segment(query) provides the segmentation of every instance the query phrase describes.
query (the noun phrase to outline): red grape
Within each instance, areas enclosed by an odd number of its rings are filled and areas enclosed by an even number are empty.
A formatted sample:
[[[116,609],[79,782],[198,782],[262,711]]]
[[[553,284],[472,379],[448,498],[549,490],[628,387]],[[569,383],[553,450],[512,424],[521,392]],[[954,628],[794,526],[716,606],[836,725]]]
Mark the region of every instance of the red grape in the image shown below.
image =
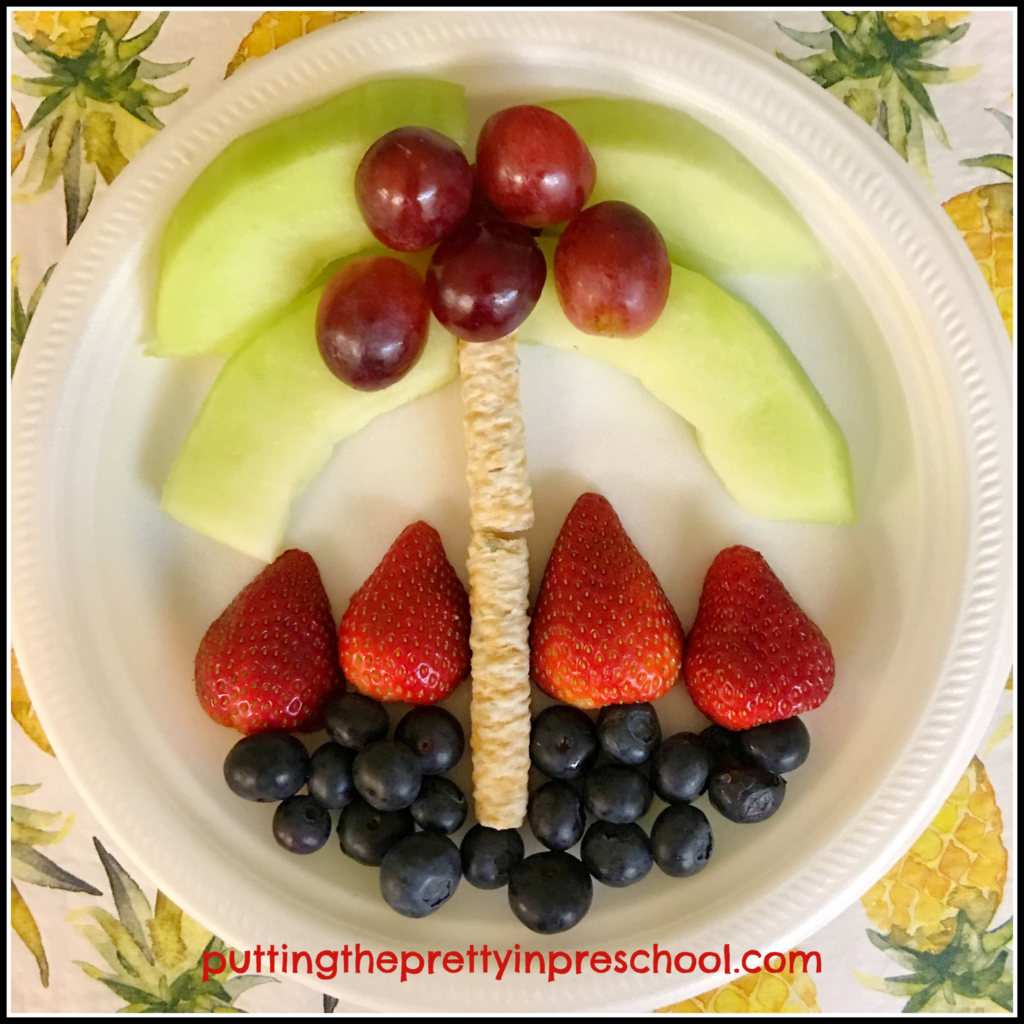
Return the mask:
[[[425,346],[429,324],[429,309],[424,282],[414,269],[394,257],[381,256],[360,258],[347,263],[330,279],[321,296],[316,319],[316,337],[321,356],[332,373],[349,386],[362,391],[380,390],[401,379],[417,361]]]
[[[540,107],[520,105],[500,111],[489,118],[480,133],[476,151],[478,176],[486,193],[506,218],[529,227],[542,228],[571,218],[581,210],[594,188],[597,173],[593,157],[574,128],[559,115]]]
[[[558,242],[554,259],[554,279],[561,306],[571,323],[585,333],[613,337],[635,337],[645,332],[657,321],[667,302],[671,280],[671,267],[664,239],[652,220],[635,207],[625,202],[607,201],[588,208],[570,222]]]
[[[440,133],[425,127],[410,126],[393,130],[376,141],[365,154],[356,172],[355,194],[363,218],[376,238],[391,249],[402,251],[416,251],[437,243],[459,224],[469,207],[472,189],[472,175],[468,161],[456,143]]]
[[[487,221],[483,223],[466,223],[435,250],[428,268],[426,283],[430,306],[440,323],[460,339],[471,341],[491,341],[508,335],[526,319],[540,297],[546,275],[545,259],[530,231],[524,227],[503,221]]]

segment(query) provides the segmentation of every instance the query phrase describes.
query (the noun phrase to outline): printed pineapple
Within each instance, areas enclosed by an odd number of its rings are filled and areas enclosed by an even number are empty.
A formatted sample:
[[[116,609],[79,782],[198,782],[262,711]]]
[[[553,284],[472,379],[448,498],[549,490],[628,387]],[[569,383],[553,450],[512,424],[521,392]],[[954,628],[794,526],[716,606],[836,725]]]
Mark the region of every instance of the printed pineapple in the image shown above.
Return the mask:
[[[822,1011],[817,1002],[817,988],[811,977],[803,971],[783,971],[773,975],[763,970],[759,973],[746,974],[724,985],[657,1011],[665,1013],[816,1013]]]
[[[1002,842],[1002,816],[982,761],[975,757],[936,817],[903,858],[861,898],[871,922],[898,943],[934,953],[948,945],[956,929],[958,911],[964,909],[973,923],[983,929],[988,927],[1002,898],[1007,872],[1007,852]]]
[[[28,737],[42,751],[53,757],[54,753],[33,708],[13,649],[11,653],[11,713]]]
[[[38,846],[57,844],[65,838],[74,823],[74,815],[41,811],[11,803],[11,924],[15,932],[35,958],[43,988],[49,985],[49,967],[38,926],[29,907],[15,883],[15,879],[42,887],[101,895],[100,890],[68,872],[37,850]],[[26,796],[39,789],[39,784],[31,785],[15,785],[11,787],[11,798]]]
[[[360,12],[354,11],[269,11],[262,14],[242,41],[226,69],[225,77],[229,77],[240,67],[248,61],[265,55],[295,39],[329,25],[346,19]]]
[[[980,186],[952,198],[943,204],[974,256],[995,298],[1009,336],[1013,337],[1013,189],[1010,180]],[[965,166],[990,168],[1013,180],[1013,158],[1008,154],[988,154],[960,162]],[[1011,133],[1013,120],[998,111],[992,111]]]
[[[983,764],[976,756],[930,825],[900,861],[861,898],[869,918],[884,934],[868,930],[871,942],[913,973],[890,980],[857,974],[863,983],[878,990],[911,997],[904,1012],[1008,1009],[1012,984],[1006,946],[1012,936],[1012,921],[986,933],[1002,899],[1007,875],[1008,855],[1002,841],[1002,816]]]
[[[43,194],[63,178],[68,241],[83,221],[95,190],[97,168],[108,185],[162,125],[153,109],[173,103],[187,91],[187,86],[170,93],[157,88],[148,81],[179,72],[191,62],[156,64],[140,56],[155,40],[168,14],[164,12],[135,37],[125,38],[139,12],[42,12],[18,12],[14,20],[26,34],[13,33],[14,43],[45,75],[35,78],[12,77],[12,89],[41,100],[17,141],[12,157],[23,152],[28,141],[35,139],[19,198]]]
[[[232,975],[226,946],[161,893],[157,892],[155,911],[141,889],[96,837],[93,842],[107,875],[114,898],[117,918],[98,905],[74,912],[68,917],[107,963],[106,971],[88,962],[76,961],[85,973],[105,986],[126,1003],[118,1012],[181,1013],[240,1012],[234,1005],[236,999],[250,988],[275,979],[255,974]],[[227,961],[226,971],[203,981],[203,952],[219,952]]]
[[[926,87],[963,80],[976,72],[978,67],[946,68],[931,63],[931,57],[967,34],[969,23],[957,24],[967,12],[934,12],[824,11],[831,27],[814,33],[797,30],[778,24],[781,31],[800,45],[821,51],[800,59],[792,59],[777,51],[777,56],[838,97],[884,137],[902,157],[929,179],[924,127],[926,121],[938,141],[949,149],[948,137],[938,119]]]

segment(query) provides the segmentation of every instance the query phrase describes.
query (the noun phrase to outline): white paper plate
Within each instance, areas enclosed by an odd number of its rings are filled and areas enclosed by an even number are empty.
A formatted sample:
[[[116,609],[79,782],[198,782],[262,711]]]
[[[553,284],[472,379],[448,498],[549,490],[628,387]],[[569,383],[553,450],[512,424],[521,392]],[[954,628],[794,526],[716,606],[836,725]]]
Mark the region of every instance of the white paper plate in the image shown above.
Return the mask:
[[[497,948],[588,950],[787,950],[814,932],[869,886],[907,847],[951,788],[981,736],[1010,663],[1013,626],[1010,358],[1002,325],[964,244],[912,172],[858,119],[801,76],[730,38],[675,17],[607,13],[453,13],[365,15],[295,43],[231,79],[202,106],[153,140],[93,211],[57,269],[37,313],[13,388],[13,577],[14,639],[39,715],[64,767],[113,838],[174,900],[233,945],[318,950],[359,943],[374,950]],[[704,873],[682,881],[655,872],[632,890],[597,889],[591,914],[572,932],[544,939],[514,921],[503,894],[462,886],[441,913],[413,922],[389,912],[378,895],[376,873],[341,857],[334,842],[308,859],[288,856],[271,840],[268,807],[240,802],[224,787],[220,766],[233,737],[205,717],[192,694],[192,657],[206,627],[259,565],[177,525],[157,509],[161,480],[219,364],[144,359],[160,226],[191,180],[233,137],[362,80],[395,71],[428,73],[466,84],[474,123],[508,102],[583,91],[634,96],[689,110],[735,143],[791,197],[830,252],[838,271],[827,281],[740,279],[728,284],[756,304],[788,340],[847,434],[862,516],[853,528],[772,523],[748,517],[729,499],[700,456],[686,424],[609,367],[543,349],[523,351],[523,394],[538,520],[530,539],[535,584],[566,510],[583,489],[606,493],[689,626],[705,569],[721,546],[741,542],[759,548],[834,645],[839,677],[827,705],[807,716],[814,747],[777,816],[756,828],[732,825],[712,814],[717,850]],[[459,571],[469,532],[458,396],[455,386],[387,416],[341,446],[329,468],[297,504],[287,541],[310,550],[321,567],[337,615],[403,526],[421,516],[437,526]],[[571,973],[555,980],[510,971],[498,982],[488,973],[298,977],[359,1006],[384,1010],[604,1010],[653,1008],[721,981],[702,974]],[[658,705],[666,732],[701,723],[680,687]],[[468,693],[452,701],[464,718]]]

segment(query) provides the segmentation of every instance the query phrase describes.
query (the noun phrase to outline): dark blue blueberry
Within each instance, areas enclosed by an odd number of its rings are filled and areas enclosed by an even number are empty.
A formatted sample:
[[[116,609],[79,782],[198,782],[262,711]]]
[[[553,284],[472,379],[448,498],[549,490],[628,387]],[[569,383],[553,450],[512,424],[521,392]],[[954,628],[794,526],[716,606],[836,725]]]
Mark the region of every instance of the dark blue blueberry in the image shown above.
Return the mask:
[[[533,765],[550,778],[568,780],[581,777],[593,766],[599,751],[595,725],[581,709],[566,705],[554,705],[542,711],[534,720],[531,728],[530,755]]]
[[[295,795],[279,803],[273,818],[273,833],[278,843],[288,851],[298,854],[309,854],[321,849],[329,839],[332,827],[329,811],[312,796]]]
[[[381,739],[356,754],[353,764],[353,776],[356,790],[370,805],[380,810],[398,810],[410,806],[416,798],[421,787],[422,775],[416,758],[409,748],[396,740]]]
[[[224,777],[230,789],[237,795],[248,800],[263,802],[279,801],[294,795],[305,784],[309,760],[305,747],[298,739],[284,731],[273,730],[247,736],[233,746],[224,761]]]
[[[532,855],[524,859],[512,872],[508,887],[508,896],[511,909],[518,919],[530,929],[541,934],[553,934],[572,928],[585,916],[592,902],[593,888],[590,874],[578,859],[563,851],[551,851]]]
[[[717,771],[709,778],[708,795],[713,806],[729,820],[739,823],[757,823],[765,820],[776,812],[783,802],[786,784],[782,777],[757,766],[741,766]]]
[[[329,742],[320,746],[311,756],[307,781],[308,792],[323,806],[332,809],[339,809],[347,805],[355,796],[352,768],[355,752],[334,742]]]
[[[371,807],[363,800],[357,797],[342,811],[337,830],[342,851],[348,856],[365,865],[380,866],[385,854],[400,840],[414,833],[415,825],[409,809],[394,811],[381,811]]]
[[[343,746],[357,751],[365,749],[374,742],[387,736],[389,725],[388,713],[381,703],[357,692],[337,692],[329,699],[325,711],[326,728],[332,739]]]
[[[448,837],[435,832],[423,831],[402,839],[389,850],[382,861],[379,882],[381,892],[386,902],[400,914],[413,918],[422,918],[438,910],[455,892],[461,876],[461,860],[458,848]]]
[[[507,885],[511,872],[524,858],[525,849],[522,837],[517,829],[496,830],[477,824],[472,827],[463,838],[461,846],[462,869],[467,882],[480,889],[496,889]]]
[[[419,827],[425,830],[439,832],[446,835],[457,831],[464,823],[468,813],[468,802],[460,788],[449,779],[437,776],[428,776],[423,779],[420,791],[410,808],[414,820]]]
[[[527,814],[529,823],[535,837],[544,845],[553,850],[566,850],[578,843],[583,836],[586,822],[583,802],[578,792],[569,784],[560,780],[553,780],[544,784],[534,791],[529,798]]]
[[[592,876],[604,884],[613,887],[625,887],[641,880],[648,874],[654,863],[650,841],[641,827],[636,823],[620,824],[597,820],[588,829],[581,846],[581,860]]]
[[[657,749],[661,741],[660,723],[654,708],[650,703],[608,705],[601,710],[597,722],[597,735],[601,748],[609,758],[618,763],[635,766],[645,763]]]
[[[709,821],[701,810],[689,804],[681,804],[667,807],[657,818],[651,830],[650,839],[654,858],[659,867],[667,874],[674,877],[685,877],[697,873],[707,864],[713,849],[713,836]]]
[[[712,766],[712,761],[707,743],[694,733],[684,732],[673,735],[665,740],[654,756],[651,769],[651,782],[657,795],[670,804],[689,802],[697,798],[706,787]]]
[[[441,774],[450,770],[460,761],[465,748],[464,732],[458,720],[447,709],[436,706],[416,706],[402,718],[395,731],[395,738],[408,746],[416,756],[423,776]]]
[[[807,728],[798,717],[773,722],[736,733],[738,749],[745,760],[775,774],[783,774],[793,771],[804,763],[810,751],[810,738]]]
[[[586,778],[583,785],[583,797],[586,808],[593,816],[603,821],[624,824],[635,822],[649,809],[653,797],[651,785],[646,776],[635,768],[619,764],[605,764],[593,770]]]

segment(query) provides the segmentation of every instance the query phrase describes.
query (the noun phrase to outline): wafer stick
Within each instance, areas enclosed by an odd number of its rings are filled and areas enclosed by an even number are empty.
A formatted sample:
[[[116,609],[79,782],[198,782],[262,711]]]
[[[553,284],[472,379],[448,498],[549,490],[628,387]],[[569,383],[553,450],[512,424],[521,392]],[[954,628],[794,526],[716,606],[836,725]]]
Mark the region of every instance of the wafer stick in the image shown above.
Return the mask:
[[[518,362],[514,335],[497,341],[480,343],[459,342],[459,350],[472,531],[467,561],[470,581],[472,673],[471,736],[475,814],[480,824],[497,829],[518,828],[526,812],[529,763],[530,707],[528,616],[528,549],[522,533],[534,523],[532,495],[526,469],[525,437],[518,388]]]

